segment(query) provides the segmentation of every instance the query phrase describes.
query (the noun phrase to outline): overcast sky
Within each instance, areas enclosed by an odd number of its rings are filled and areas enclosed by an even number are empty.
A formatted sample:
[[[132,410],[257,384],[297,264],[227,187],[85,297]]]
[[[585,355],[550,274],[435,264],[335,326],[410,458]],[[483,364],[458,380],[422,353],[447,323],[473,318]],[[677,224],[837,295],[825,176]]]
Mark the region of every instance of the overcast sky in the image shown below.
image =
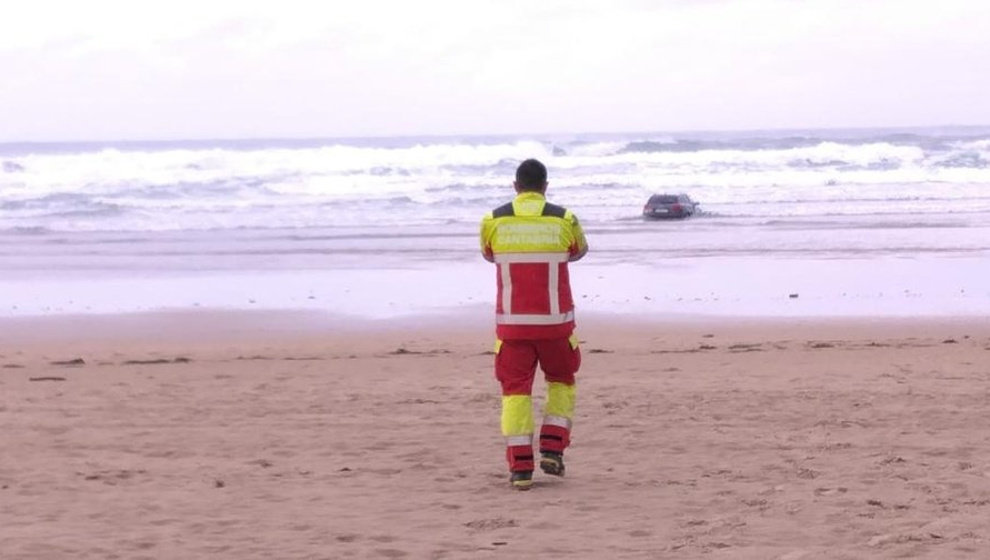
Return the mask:
[[[215,1],[5,0],[0,15],[0,141],[387,136],[406,135],[604,132],[990,124],[990,3],[986,0],[600,0],[479,0]]]

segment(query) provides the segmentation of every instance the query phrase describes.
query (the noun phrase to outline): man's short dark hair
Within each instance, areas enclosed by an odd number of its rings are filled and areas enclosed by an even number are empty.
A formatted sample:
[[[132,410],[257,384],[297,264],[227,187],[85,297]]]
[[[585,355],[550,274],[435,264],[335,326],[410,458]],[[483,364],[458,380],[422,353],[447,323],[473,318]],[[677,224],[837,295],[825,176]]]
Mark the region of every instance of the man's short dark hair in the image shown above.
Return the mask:
[[[531,190],[542,191],[547,183],[547,169],[541,162],[535,159],[527,159],[520,164],[517,169],[515,179],[520,188],[527,190]]]

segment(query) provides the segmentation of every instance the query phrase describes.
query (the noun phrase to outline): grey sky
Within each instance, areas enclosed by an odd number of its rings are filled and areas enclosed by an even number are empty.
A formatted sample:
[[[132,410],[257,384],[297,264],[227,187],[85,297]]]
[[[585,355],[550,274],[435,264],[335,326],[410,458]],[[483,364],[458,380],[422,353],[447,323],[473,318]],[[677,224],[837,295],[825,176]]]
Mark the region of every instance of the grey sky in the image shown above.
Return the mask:
[[[988,125],[990,120],[990,5],[986,0],[764,0],[626,1],[502,0],[249,1],[173,0],[169,2],[4,0],[0,26],[0,141],[361,136],[638,131],[869,126]]]

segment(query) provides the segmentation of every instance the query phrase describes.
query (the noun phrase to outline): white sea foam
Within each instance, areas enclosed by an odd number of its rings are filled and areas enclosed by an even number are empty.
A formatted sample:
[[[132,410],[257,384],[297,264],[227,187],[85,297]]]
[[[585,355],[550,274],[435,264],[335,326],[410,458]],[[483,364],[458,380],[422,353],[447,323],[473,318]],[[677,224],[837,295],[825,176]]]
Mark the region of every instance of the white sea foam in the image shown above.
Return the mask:
[[[578,214],[592,244],[589,269],[605,283],[585,293],[607,299],[613,307],[646,305],[634,295],[651,297],[658,311],[669,311],[704,286],[724,295],[699,307],[708,311],[740,310],[779,296],[780,286],[740,289],[765,269],[786,271],[791,284],[809,293],[829,293],[820,306],[856,307],[861,301],[830,293],[827,281],[804,282],[801,275],[818,276],[817,263],[840,263],[829,269],[834,281],[885,311],[916,299],[878,299],[867,294],[872,281],[854,279],[868,274],[885,287],[898,282],[893,273],[924,277],[904,289],[940,294],[924,308],[965,303],[972,310],[990,310],[990,296],[980,288],[990,253],[990,130],[963,130],[949,134],[944,131],[806,131],[799,133],[664,135],[576,135],[559,138],[390,139],[337,141],[205,142],[103,146],[0,146],[0,313],[45,312],[57,299],[62,312],[115,308],[113,289],[93,301],[89,294],[106,279],[142,286],[151,296],[133,295],[118,301],[146,301],[166,285],[196,287],[193,295],[171,292],[148,305],[236,305],[245,293],[264,293],[270,283],[294,286],[290,296],[269,298],[275,306],[325,306],[396,311],[355,286],[349,299],[327,284],[389,286],[392,292],[419,290],[425,281],[435,295],[409,304],[420,310],[448,296],[462,306],[490,296],[464,291],[451,278],[467,278],[479,266],[477,230],[481,215],[511,198],[513,174],[520,159],[537,156],[550,168],[550,198]],[[701,203],[699,214],[686,221],[644,222],[641,205],[654,192],[686,192]],[[803,295],[800,302],[777,302],[768,307],[786,313],[810,305]],[[256,277],[252,290],[227,290],[232,278]],[[665,299],[642,287],[659,282],[674,292]],[[311,301],[302,293],[313,288],[322,296]],[[691,273],[670,279],[666,273],[684,269]],[[917,266],[887,266],[902,261],[917,262]]]
[[[754,204],[789,203],[760,209],[761,214],[788,216],[793,213],[860,214],[878,201],[888,202],[878,211],[919,211],[914,201],[938,200],[949,213],[980,209],[990,180],[990,139],[984,137],[949,139],[915,135],[911,140],[815,139],[810,137],[754,139],[715,136],[691,141],[659,136],[615,136],[604,139],[571,138],[568,142],[518,139],[424,140],[402,144],[325,142],[293,147],[272,146],[246,149],[220,142],[210,146],[148,148],[94,148],[2,154],[4,167],[0,177],[0,229],[101,230],[154,230],[278,226],[314,227],[353,222],[342,214],[359,209],[360,220],[393,224],[473,220],[474,215],[506,196],[516,162],[527,157],[539,157],[550,165],[553,193],[594,221],[634,216],[647,195],[656,191],[687,191],[722,215],[752,215]]]

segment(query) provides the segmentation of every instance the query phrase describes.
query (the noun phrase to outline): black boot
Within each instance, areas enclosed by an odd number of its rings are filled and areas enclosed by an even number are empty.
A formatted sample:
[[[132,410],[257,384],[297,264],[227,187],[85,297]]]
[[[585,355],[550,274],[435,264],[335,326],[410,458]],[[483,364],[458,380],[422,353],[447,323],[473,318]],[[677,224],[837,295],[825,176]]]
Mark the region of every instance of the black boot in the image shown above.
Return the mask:
[[[543,472],[551,475],[563,477],[565,473],[565,465],[564,465],[562,453],[549,451],[541,451],[541,455],[540,466]]]

